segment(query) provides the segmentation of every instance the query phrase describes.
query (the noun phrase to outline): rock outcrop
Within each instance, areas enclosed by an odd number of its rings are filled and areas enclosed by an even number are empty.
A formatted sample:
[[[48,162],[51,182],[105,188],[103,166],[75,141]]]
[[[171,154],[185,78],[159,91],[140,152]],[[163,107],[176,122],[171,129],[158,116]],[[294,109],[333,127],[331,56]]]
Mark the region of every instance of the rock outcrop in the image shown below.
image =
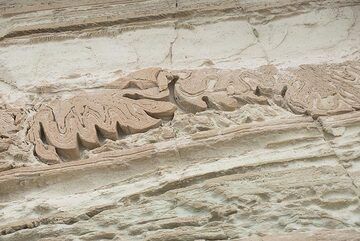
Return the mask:
[[[32,1],[0,1],[0,168],[0,240],[12,241],[27,240],[190,240],[223,240],[256,241],[287,240],[360,240],[360,3],[356,1],[242,1],[182,0],[100,1],[96,0],[62,1],[50,0]]]

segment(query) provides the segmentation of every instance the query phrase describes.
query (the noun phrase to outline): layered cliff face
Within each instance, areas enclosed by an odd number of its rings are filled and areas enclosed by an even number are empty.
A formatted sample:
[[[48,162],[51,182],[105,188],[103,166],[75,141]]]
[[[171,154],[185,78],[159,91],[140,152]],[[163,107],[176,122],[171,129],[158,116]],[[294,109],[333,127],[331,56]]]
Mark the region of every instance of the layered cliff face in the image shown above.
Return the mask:
[[[360,1],[320,1],[302,0],[298,1],[280,0],[276,1],[150,0],[89,0],[69,1],[47,0],[0,0],[0,91],[1,97],[0,120],[0,240],[231,240],[254,241],[291,240],[360,240]]]

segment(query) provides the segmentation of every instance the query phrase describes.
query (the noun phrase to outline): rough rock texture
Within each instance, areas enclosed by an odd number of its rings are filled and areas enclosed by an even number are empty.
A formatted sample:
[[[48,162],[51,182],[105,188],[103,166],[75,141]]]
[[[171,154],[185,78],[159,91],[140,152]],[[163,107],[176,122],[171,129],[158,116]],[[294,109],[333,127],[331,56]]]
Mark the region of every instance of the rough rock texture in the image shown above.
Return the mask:
[[[355,0],[246,1],[182,0],[81,0],[77,1],[39,0],[0,0],[0,240],[162,240],[166,241],[225,240],[253,241],[292,240],[360,240],[360,2]]]

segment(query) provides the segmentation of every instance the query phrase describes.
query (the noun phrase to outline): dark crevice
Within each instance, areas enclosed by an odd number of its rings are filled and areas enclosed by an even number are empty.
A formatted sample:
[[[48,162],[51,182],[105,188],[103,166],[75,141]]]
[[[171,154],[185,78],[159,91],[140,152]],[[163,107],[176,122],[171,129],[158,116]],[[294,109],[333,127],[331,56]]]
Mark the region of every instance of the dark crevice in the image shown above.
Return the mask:
[[[125,97],[133,100],[137,100],[142,99],[142,96],[137,93],[125,93],[123,96]]]
[[[169,93],[169,101],[177,106],[179,106],[179,104],[177,102],[177,97],[175,95],[175,85],[179,78],[179,76],[175,75],[173,75],[173,78],[168,85]]]
[[[125,134],[119,122],[116,122],[117,139],[119,140],[120,139],[124,138]]]
[[[64,158],[66,157],[62,157],[62,151],[58,148],[55,147],[55,151],[57,155],[61,158],[62,161],[67,159]]]
[[[288,88],[286,85],[282,88],[281,92],[281,96],[284,97],[285,97],[286,93],[288,89]]]
[[[99,127],[98,125],[95,125],[96,134],[100,143],[101,146],[105,141],[107,139],[104,135],[102,131]]]
[[[80,159],[84,158],[83,157],[84,152],[88,149],[83,142],[79,134],[77,134],[77,142],[78,150],[79,154],[78,154]]]
[[[254,92],[255,95],[257,96],[261,96],[260,88],[257,86]]]
[[[47,141],[45,133],[44,128],[41,122],[39,124],[39,130],[40,128],[39,133],[40,131],[39,135],[40,139],[45,145],[49,145]]]
[[[207,106],[207,108],[211,108],[211,104],[208,97],[207,96],[203,96],[202,99],[206,104]]]

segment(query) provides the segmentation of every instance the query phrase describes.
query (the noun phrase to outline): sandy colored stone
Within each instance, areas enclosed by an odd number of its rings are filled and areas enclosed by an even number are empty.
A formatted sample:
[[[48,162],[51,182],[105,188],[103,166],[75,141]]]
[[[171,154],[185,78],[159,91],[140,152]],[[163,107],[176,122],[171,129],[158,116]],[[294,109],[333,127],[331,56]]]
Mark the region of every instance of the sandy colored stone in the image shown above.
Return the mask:
[[[360,240],[360,50],[360,6],[357,0],[275,0],[224,0],[130,0],[126,1],[106,0],[14,0],[0,1],[0,241],[77,240],[167,240],[189,241],[222,240],[245,241],[299,240],[324,241]]]

